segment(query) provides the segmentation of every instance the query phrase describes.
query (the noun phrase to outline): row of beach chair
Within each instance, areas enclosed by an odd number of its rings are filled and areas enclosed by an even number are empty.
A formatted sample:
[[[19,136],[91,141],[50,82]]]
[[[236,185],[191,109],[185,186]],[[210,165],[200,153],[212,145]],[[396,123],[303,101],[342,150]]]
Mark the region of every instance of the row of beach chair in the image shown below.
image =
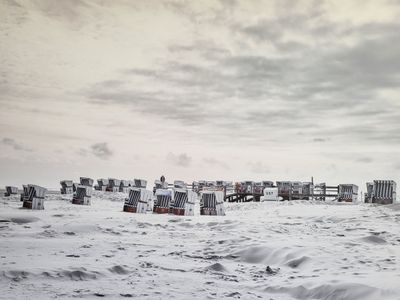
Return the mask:
[[[137,187],[129,187],[128,196],[124,201],[123,211],[134,213],[143,213],[152,212],[158,214],[171,214],[185,216],[194,216],[195,204],[198,194],[200,198],[200,215],[225,215],[224,204],[224,194],[222,190],[205,189],[197,193],[187,188],[187,185],[182,181],[175,181],[173,187],[169,188],[166,182],[155,181],[155,188],[152,192],[143,187],[143,182]],[[61,186],[60,190],[61,194],[73,194],[71,204],[84,205],[91,205],[91,200],[93,188],[93,179],[86,177],[80,177],[79,183],[75,183],[71,180],[64,180],[60,182]],[[44,209],[44,199],[47,190],[40,186],[28,184],[23,186],[23,192],[21,195],[21,200],[24,208],[35,209]],[[6,189],[7,194],[17,194],[19,189]]]

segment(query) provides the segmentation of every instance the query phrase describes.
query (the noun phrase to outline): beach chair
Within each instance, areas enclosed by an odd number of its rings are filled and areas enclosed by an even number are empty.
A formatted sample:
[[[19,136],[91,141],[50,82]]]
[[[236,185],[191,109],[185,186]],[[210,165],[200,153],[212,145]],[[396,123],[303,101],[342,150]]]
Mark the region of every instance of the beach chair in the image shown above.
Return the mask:
[[[172,213],[176,215],[193,216],[194,214],[194,208],[196,196],[196,193],[190,190],[179,188],[174,188],[172,192],[173,192],[172,197],[173,198],[172,205]]]
[[[61,188],[60,190],[61,194],[73,194],[73,181],[69,180],[64,180],[60,182]]]
[[[200,194],[200,200],[201,198],[200,207],[200,214],[203,215],[214,215],[223,216],[225,215],[224,200],[224,193],[223,191],[219,191],[203,190]]]
[[[72,201],[72,204],[83,205],[91,205],[91,200],[92,190],[93,190],[91,186],[79,185],[79,187],[78,185],[75,193],[74,193]]]
[[[20,201],[24,201],[25,198],[28,198],[29,192],[28,194],[29,188],[28,190],[28,185],[23,185],[23,191],[20,196]]]
[[[372,195],[372,203],[383,204],[392,204],[396,202],[396,182],[392,180],[374,180],[373,182]]]
[[[108,181],[108,185],[106,189],[106,191],[113,192],[119,192],[121,181],[119,179],[109,178]]]
[[[353,184],[339,184],[338,189],[338,201],[341,202],[357,202],[358,198],[358,186]]]
[[[279,198],[278,187],[265,187],[263,190],[263,195],[260,199],[260,201],[279,201],[283,199],[284,198],[280,197]]]
[[[147,181],[142,179],[134,179],[134,186],[138,188],[142,188],[145,189],[147,185]]]
[[[80,185],[93,187],[94,180],[90,178],[86,177],[80,177]]]
[[[103,179],[98,179],[97,182],[98,183],[95,187],[96,190],[101,191],[106,191],[106,189],[109,183],[108,179],[107,179],[101,178]]]
[[[162,214],[166,214],[170,212],[170,208],[172,200],[172,191],[167,189],[157,189],[155,192],[155,201],[153,211],[155,213]]]
[[[44,201],[45,195],[47,190],[44,188],[36,185],[32,185],[30,183],[27,187],[27,195],[24,194],[23,201],[23,207],[28,209],[43,210],[44,208]]]
[[[119,192],[128,193],[129,193],[130,188],[131,190],[131,185],[129,181],[127,180],[121,180],[120,183]]]
[[[129,198],[125,199],[124,208],[123,206],[123,211],[127,212],[136,213],[146,213],[152,196],[152,192],[147,190],[143,188],[135,188],[131,188],[129,192]]]
[[[7,186],[6,185],[5,190],[4,196],[8,197],[14,194],[18,194],[18,188],[13,186]]]
[[[77,189],[77,187],[81,184],[79,183],[74,182],[73,185],[73,192],[75,193]]]

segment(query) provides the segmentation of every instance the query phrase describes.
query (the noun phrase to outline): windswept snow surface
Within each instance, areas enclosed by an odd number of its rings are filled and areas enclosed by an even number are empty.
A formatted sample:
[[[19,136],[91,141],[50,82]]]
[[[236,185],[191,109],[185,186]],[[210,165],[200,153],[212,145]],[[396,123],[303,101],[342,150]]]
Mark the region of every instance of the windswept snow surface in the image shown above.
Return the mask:
[[[384,206],[307,202],[303,201],[262,203],[227,204],[226,217],[195,216],[191,217],[178,217],[169,215],[135,214],[122,212],[124,194],[94,192],[91,206],[80,206],[69,203],[70,198],[52,194],[46,197],[44,211],[22,210],[18,196],[0,199],[0,299],[97,298],[137,297],[141,299],[219,299],[223,298],[268,299],[400,299],[400,211],[398,205]]]

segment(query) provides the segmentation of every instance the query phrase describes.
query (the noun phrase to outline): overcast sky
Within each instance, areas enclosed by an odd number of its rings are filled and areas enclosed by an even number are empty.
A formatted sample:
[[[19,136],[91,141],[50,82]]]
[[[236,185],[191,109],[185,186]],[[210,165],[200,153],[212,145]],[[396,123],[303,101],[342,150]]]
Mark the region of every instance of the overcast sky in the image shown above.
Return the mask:
[[[14,0],[0,0],[0,185],[34,183],[48,187],[57,187],[61,179],[77,180],[79,176],[114,177],[123,179],[144,178],[152,182],[163,173],[171,183],[174,179],[191,180],[292,180],[309,181],[312,175],[316,181],[332,184],[356,183],[365,191],[365,182],[374,179],[393,179],[400,183],[400,0],[355,1],[303,1],[267,0],[164,1]]]

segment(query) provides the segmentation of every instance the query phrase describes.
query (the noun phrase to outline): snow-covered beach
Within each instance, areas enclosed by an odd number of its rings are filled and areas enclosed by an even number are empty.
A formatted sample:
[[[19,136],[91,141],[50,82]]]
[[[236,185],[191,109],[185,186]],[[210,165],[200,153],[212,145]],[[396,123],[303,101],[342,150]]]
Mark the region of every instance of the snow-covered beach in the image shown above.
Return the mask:
[[[20,209],[21,203],[18,196],[2,197],[0,203],[0,287],[2,299],[97,298],[136,297],[142,299],[213,299],[230,298],[253,299],[400,299],[400,294],[400,209],[399,205],[377,206],[369,204],[323,203],[308,201],[226,204],[226,217],[200,216],[197,209],[194,217],[180,217],[168,215],[122,213],[123,200],[126,194],[94,192],[91,206],[71,205],[70,197],[53,194],[46,196],[44,211]]]

